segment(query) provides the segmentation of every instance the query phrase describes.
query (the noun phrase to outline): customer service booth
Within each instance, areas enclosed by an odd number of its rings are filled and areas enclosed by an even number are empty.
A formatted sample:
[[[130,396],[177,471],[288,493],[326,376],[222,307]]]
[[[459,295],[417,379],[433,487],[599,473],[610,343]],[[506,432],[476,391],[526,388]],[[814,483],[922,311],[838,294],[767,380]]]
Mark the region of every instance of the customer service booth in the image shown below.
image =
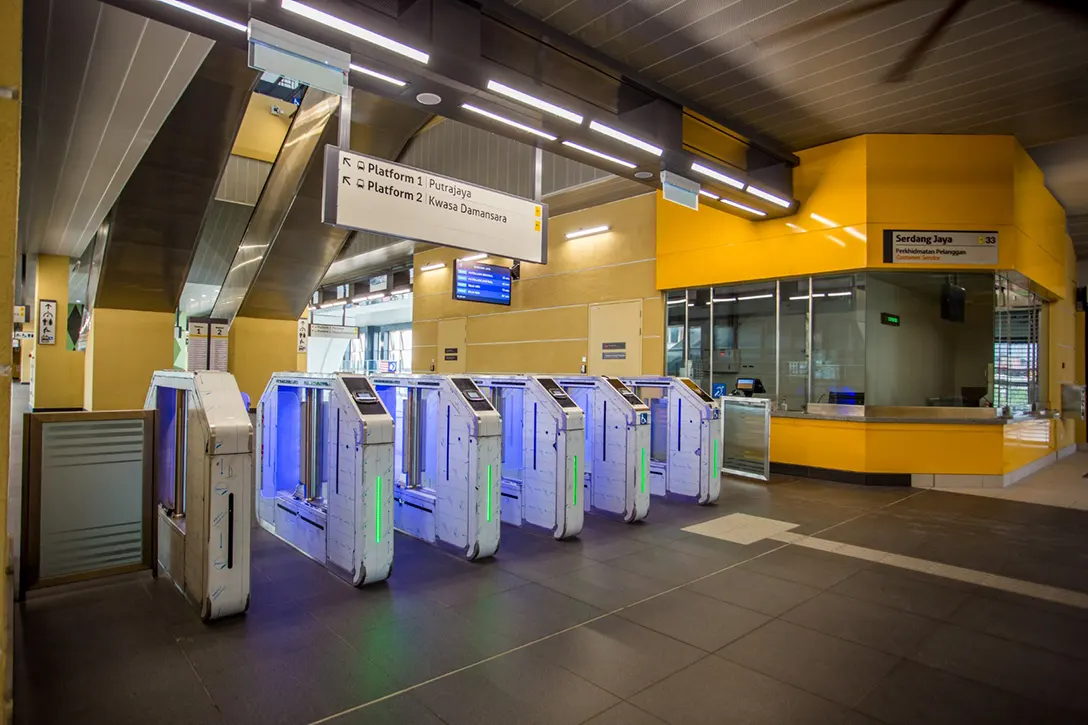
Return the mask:
[[[697,213],[658,199],[657,280],[666,293],[664,337],[667,375],[688,375],[716,398],[738,393],[770,401],[770,471],[864,484],[952,487],[1008,485],[1075,449],[1074,422],[1060,415],[1063,384],[1077,383],[1073,257],[1061,207],[1044,187],[1041,174],[1012,137],[865,136],[798,153],[801,163],[794,169],[795,213],[783,218],[749,222],[707,201]]]

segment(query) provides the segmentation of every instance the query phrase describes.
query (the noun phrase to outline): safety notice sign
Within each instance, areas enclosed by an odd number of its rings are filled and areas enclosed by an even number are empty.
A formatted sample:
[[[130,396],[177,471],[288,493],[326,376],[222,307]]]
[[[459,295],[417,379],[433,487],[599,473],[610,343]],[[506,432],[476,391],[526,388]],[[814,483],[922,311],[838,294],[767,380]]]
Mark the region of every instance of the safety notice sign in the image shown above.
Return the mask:
[[[884,235],[884,263],[968,265],[997,265],[999,258],[999,236],[997,231],[945,231],[885,230]]]
[[[485,253],[491,255],[538,263],[546,263],[547,208],[544,204],[384,160],[328,146],[326,150],[322,222],[338,226]]]

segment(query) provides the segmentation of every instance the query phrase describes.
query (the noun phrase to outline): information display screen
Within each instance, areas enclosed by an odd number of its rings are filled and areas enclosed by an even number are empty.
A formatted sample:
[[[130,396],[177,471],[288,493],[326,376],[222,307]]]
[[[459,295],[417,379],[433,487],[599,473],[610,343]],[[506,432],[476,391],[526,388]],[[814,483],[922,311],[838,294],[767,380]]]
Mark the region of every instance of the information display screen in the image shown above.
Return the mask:
[[[493,265],[457,260],[455,264],[453,294],[454,300],[479,302],[509,306],[511,302],[511,273],[509,268]]]

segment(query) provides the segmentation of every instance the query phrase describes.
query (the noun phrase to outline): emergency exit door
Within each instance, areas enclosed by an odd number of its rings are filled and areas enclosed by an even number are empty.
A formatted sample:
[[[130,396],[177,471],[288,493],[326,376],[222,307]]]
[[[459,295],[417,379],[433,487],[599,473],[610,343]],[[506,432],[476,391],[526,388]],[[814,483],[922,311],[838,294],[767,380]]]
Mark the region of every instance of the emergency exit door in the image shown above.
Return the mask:
[[[642,374],[642,300],[594,305],[589,306],[589,349],[587,360],[589,374],[615,376],[636,376]]]

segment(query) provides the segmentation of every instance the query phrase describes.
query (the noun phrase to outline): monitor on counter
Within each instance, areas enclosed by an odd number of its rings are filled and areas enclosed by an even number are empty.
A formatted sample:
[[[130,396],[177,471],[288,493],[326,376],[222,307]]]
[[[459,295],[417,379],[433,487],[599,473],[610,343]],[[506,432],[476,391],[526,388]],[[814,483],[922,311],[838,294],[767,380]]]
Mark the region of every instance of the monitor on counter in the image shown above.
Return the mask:
[[[509,306],[511,302],[511,269],[501,266],[458,260],[455,263],[453,287],[454,300],[488,303]]]

